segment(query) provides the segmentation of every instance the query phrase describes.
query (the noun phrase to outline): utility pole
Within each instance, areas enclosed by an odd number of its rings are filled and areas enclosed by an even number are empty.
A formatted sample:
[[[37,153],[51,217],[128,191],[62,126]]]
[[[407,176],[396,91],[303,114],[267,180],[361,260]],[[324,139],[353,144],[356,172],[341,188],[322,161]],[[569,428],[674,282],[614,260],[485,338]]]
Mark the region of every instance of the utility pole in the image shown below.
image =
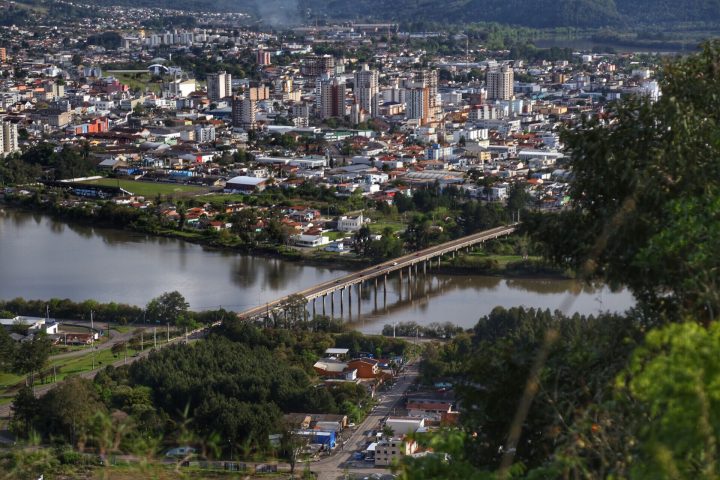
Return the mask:
[[[96,369],[95,368],[95,356],[94,337],[95,333],[94,328],[93,313],[92,309],[90,312],[91,330],[91,338],[92,360],[92,370]]]
[[[165,325],[167,325],[167,343],[169,343],[170,339],[170,335],[169,322]]]
[[[158,347],[157,346],[157,340],[156,331],[156,327],[154,327],[153,330],[153,336],[154,348]]]

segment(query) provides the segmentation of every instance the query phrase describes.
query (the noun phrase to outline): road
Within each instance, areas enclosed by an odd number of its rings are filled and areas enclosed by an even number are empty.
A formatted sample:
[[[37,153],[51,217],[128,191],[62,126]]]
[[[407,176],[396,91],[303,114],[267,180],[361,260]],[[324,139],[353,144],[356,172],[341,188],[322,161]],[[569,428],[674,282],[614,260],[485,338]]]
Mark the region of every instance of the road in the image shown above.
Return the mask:
[[[271,310],[288,302],[292,297],[301,296],[308,300],[312,300],[341,289],[389,274],[433,259],[445,254],[455,252],[467,247],[513,233],[517,225],[509,225],[494,228],[435,246],[354,272],[342,277],[315,285],[309,288],[239,313],[238,317],[242,319],[249,319],[266,314],[267,310]]]
[[[113,363],[112,366],[117,367],[131,364],[140,359],[148,356],[152,349],[147,349],[140,352],[138,356],[123,358]],[[34,392],[38,397],[43,395],[62,382],[58,382],[44,385],[34,386]],[[103,370],[106,366],[98,366],[97,369],[81,373],[73,376],[91,379],[95,377],[99,371]],[[171,338],[169,343],[164,343],[156,345],[158,350],[170,345],[176,344],[185,340],[185,335]],[[9,418],[11,415],[11,403],[0,405],[0,418]],[[187,339],[192,340],[199,338],[203,333],[203,329],[190,333]],[[87,352],[83,350],[81,352],[86,354]]]
[[[416,380],[419,373],[418,364],[409,364],[393,386],[388,392],[381,393],[382,399],[371,414],[362,422],[345,442],[341,451],[337,451],[330,456],[310,464],[310,470],[318,475],[318,480],[336,480],[342,477],[345,471],[366,475],[373,473],[389,473],[389,469],[375,468],[373,464],[362,461],[353,461],[352,456],[360,448],[364,448],[367,441],[365,433],[370,430],[380,430],[380,422],[386,417],[392,414],[395,407],[402,399],[406,391]]]

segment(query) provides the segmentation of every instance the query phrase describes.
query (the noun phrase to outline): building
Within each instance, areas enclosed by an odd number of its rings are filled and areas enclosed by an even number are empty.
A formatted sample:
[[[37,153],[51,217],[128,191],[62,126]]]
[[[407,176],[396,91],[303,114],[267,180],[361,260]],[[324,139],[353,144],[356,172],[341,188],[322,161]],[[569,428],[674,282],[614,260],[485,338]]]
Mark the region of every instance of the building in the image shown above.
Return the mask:
[[[57,334],[59,323],[54,319],[37,317],[17,316],[16,317],[4,319],[0,319],[0,326],[9,329],[13,328],[15,326],[21,326],[27,329],[29,333],[46,332],[48,335]]]
[[[430,102],[429,89],[425,87],[411,88],[406,97],[406,117],[410,120],[418,120],[421,125],[428,123],[430,112]]]
[[[250,87],[247,91],[247,97],[252,100],[257,101],[266,100],[270,98],[270,90],[268,86],[260,84],[262,85]]]
[[[335,117],[345,117],[345,102],[346,88],[345,83],[340,81],[336,77],[331,80],[326,80],[321,82],[320,87],[320,93],[318,109],[320,119]]]
[[[207,92],[209,100],[216,102],[232,94],[232,88],[231,84],[232,80],[232,75],[223,71],[218,73],[208,74],[207,79]]]
[[[1,47],[0,50],[0,61],[1,63],[5,63],[7,60],[7,50],[5,47]]]
[[[252,193],[264,190],[267,186],[269,178],[238,176],[227,181],[225,187],[225,191],[228,192]]]
[[[214,142],[216,138],[216,132],[214,126],[202,125],[196,125],[194,130],[195,136],[195,141],[199,143],[207,143]]]
[[[385,439],[377,443],[375,450],[375,466],[390,466],[399,463],[403,457],[414,454],[418,447],[416,442],[408,438],[394,437],[389,439]]]
[[[328,237],[320,235],[306,235],[303,234],[299,235],[293,236],[293,241],[295,245],[302,247],[312,248],[326,245],[330,243],[330,241]]]
[[[256,128],[256,116],[257,108],[256,101],[249,98],[241,97],[234,97],[232,101],[232,123],[233,127],[242,128],[246,130],[251,130]]]
[[[362,69],[354,74],[354,87],[355,101],[366,113],[372,117],[377,117],[379,114],[379,75],[377,71],[371,70],[367,65],[363,65]]]
[[[505,65],[500,68],[489,69],[486,76],[487,90],[488,99],[493,100],[510,100],[513,96],[513,87],[514,75],[512,67]]]
[[[420,429],[425,427],[425,418],[401,417],[388,417],[385,423],[386,427],[390,428],[395,436],[403,436],[409,434],[415,433]]]
[[[0,129],[0,156],[5,156],[14,152],[19,151],[18,136],[18,128],[16,123],[4,119],[0,116],[0,121],[3,125]]]
[[[271,54],[263,49],[258,49],[256,57],[257,64],[261,66],[264,66],[271,65]]]
[[[335,58],[329,55],[323,55],[321,56],[312,56],[304,58],[301,70],[302,75],[307,76],[312,76],[316,77],[323,76],[332,76],[335,70]]]
[[[180,79],[176,79],[168,82],[164,85],[164,89],[167,95],[172,96],[187,97],[191,94],[197,90],[196,81],[193,79],[188,79],[184,80]]]
[[[363,226],[364,222],[364,218],[362,214],[354,217],[347,216],[343,216],[338,219],[337,229],[342,232],[354,232],[359,230]]]

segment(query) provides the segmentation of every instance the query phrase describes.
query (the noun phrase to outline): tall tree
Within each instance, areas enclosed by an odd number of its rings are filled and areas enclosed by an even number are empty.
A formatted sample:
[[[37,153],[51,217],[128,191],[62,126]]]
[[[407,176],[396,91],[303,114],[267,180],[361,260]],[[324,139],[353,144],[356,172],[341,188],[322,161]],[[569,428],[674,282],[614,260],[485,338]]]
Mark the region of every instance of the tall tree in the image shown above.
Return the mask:
[[[175,324],[180,317],[186,314],[189,308],[189,304],[185,299],[183,295],[176,291],[171,292],[167,292],[151,300],[146,307],[147,313],[147,318],[151,321],[155,321],[161,323],[168,323]]]

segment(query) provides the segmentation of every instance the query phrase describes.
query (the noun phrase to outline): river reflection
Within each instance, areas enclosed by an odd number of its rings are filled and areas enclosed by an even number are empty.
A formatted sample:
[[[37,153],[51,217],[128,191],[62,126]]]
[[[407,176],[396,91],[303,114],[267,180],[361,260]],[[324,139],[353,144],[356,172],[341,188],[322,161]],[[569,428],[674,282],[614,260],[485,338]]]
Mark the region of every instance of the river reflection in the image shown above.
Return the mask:
[[[179,290],[194,309],[223,308],[243,310],[345,274],[341,269],[308,266],[273,258],[256,257],[214,250],[182,241],[58,221],[43,215],[6,210],[0,216],[0,298],[7,299],[20,296],[30,299],[65,298],[76,300],[95,299],[102,302],[115,301],[142,305],[165,291]],[[427,275],[418,275],[410,285],[406,278],[401,287],[398,277],[390,277],[385,296],[380,282],[377,296],[372,282],[364,287],[358,313],[358,292],[353,290],[353,306],[349,309],[346,296],[342,317],[364,332],[379,332],[384,324],[402,321],[414,321],[421,324],[450,321],[465,327],[473,326],[479,317],[489,312],[496,306],[523,306],[555,309],[563,307],[569,312],[594,313],[602,310],[623,311],[635,302],[627,291],[612,292],[605,286],[593,288],[568,280],[530,279],[504,279],[496,277],[436,275],[430,270]],[[340,301],[335,296],[335,316],[340,316]],[[329,298],[325,308],[329,314]]]

